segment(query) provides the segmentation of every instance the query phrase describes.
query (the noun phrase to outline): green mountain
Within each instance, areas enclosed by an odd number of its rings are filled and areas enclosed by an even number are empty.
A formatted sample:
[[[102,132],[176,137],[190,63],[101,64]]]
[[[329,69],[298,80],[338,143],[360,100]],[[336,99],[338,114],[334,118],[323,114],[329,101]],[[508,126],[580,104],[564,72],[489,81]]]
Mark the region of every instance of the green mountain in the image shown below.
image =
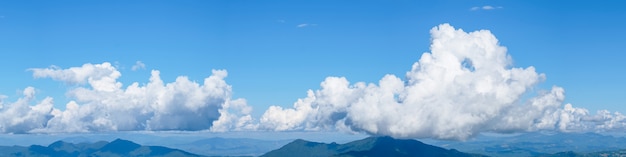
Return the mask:
[[[14,156],[19,157],[23,156],[34,157],[54,157],[58,156],[69,157],[89,157],[94,156],[99,157],[103,156],[112,157],[141,156],[166,156],[189,157],[197,157],[201,155],[189,153],[181,150],[158,146],[143,146],[127,140],[117,139],[115,141],[109,142],[102,141],[93,143],[83,143],[75,144],[62,141],[58,141],[46,146],[36,145],[32,145],[28,147],[13,146],[11,147],[4,147],[4,151],[0,151],[0,156]]]
[[[396,139],[386,136],[382,136],[380,137],[370,137],[344,144],[333,143],[329,144],[313,142],[302,140],[296,140],[286,145],[279,149],[271,151],[261,156],[262,157],[285,157],[289,156],[310,157],[326,157],[330,156],[345,157],[363,157],[367,156],[371,157],[382,156],[409,157],[417,157],[421,156],[428,157],[448,157],[446,156],[462,157],[483,156],[481,155],[464,153],[453,149],[450,150],[426,144],[416,140]]]

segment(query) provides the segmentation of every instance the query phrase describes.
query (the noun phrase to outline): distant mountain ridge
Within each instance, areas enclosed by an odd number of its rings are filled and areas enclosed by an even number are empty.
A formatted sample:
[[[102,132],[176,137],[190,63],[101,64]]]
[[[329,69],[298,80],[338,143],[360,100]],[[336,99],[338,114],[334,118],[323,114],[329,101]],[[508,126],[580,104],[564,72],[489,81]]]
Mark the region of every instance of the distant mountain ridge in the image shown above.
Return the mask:
[[[549,156],[558,153],[562,154],[566,152],[573,151],[579,154],[583,154],[608,151],[608,152],[617,150],[626,149],[626,138],[607,135],[603,135],[596,133],[548,133],[535,132],[522,134],[516,136],[498,137],[479,137],[478,140],[462,141],[433,141],[428,143],[445,148],[454,148],[464,152],[483,154],[496,157],[499,156],[513,157],[540,156]]]
[[[36,145],[32,145],[28,147],[13,146],[11,147],[4,147],[0,148],[0,156],[40,156],[44,157],[48,156],[53,157],[61,156],[66,157],[75,157],[98,156],[120,157],[125,156],[152,156],[156,157],[160,156],[195,157],[201,156],[177,149],[175,149],[159,146],[143,146],[128,140],[117,139],[110,142],[102,141],[91,143],[79,143],[77,144],[60,141],[55,142],[47,146]]]
[[[467,156],[465,155],[476,156],[486,155],[495,157],[502,156],[542,156],[626,156],[626,137],[617,135],[613,136],[594,133],[570,133],[533,132],[514,135],[480,135],[474,139],[466,141],[445,141],[429,139],[412,140],[394,139],[390,137],[371,137],[344,144],[311,142],[304,140],[263,140],[243,138],[224,138],[220,137],[202,138],[182,138],[178,136],[143,136],[133,137],[133,141],[144,144],[143,146],[125,139],[130,137],[113,137],[109,138],[82,136],[52,140],[44,144],[34,145],[0,146],[0,157],[11,156],[143,156],[257,156],[265,154],[265,156],[397,156]],[[425,150],[445,153],[424,155]],[[8,139],[16,142],[20,138]],[[144,146],[146,145],[161,145],[159,146]]]
[[[172,147],[182,149],[193,153],[200,154],[208,156],[258,156],[268,152],[272,150],[277,149],[293,140],[277,140],[273,141],[267,140],[263,140],[244,138],[228,138],[214,137],[212,138],[200,139],[192,142],[183,144],[175,145],[171,145]]]
[[[453,149],[450,150],[426,144],[416,140],[397,139],[387,136],[383,136],[379,137],[369,137],[364,139],[351,142],[344,144],[330,143],[330,144],[306,141],[300,139],[292,142],[276,150],[271,151],[261,156],[262,157],[285,157],[289,156],[310,157],[326,157],[330,156],[343,157],[350,157],[371,156],[369,157],[382,156],[411,157],[418,157],[422,156],[427,157],[435,156],[442,157],[466,157],[483,156],[483,155],[463,153]]]

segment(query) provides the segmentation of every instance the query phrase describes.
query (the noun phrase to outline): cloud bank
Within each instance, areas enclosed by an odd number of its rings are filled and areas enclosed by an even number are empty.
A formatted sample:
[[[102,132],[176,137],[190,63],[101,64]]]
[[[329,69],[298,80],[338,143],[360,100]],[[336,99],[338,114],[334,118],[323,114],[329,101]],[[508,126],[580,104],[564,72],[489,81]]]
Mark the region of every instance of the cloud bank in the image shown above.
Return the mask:
[[[386,75],[377,84],[360,82],[352,84],[344,77],[328,77],[321,84],[321,89],[307,91],[307,97],[299,99],[290,109],[272,105],[260,119],[260,128],[279,131],[292,130],[323,130],[334,129],[349,132],[364,132],[377,135],[387,135],[403,138],[430,138],[463,140],[482,132],[499,132],[503,133],[545,130],[556,130],[565,132],[576,131],[592,131],[624,129],[625,123],[623,114],[599,111],[597,115],[590,115],[586,109],[576,108],[569,104],[563,105],[564,95],[563,88],[555,86],[551,90],[534,92],[533,88],[545,79],[545,75],[536,72],[534,67],[519,68],[512,65],[512,60],[505,47],[501,46],[496,38],[490,31],[482,30],[467,33],[460,29],[456,29],[448,24],[442,24],[430,30],[432,41],[431,52],[423,53],[418,62],[414,63],[411,70],[407,72],[404,80],[393,75]],[[524,94],[535,93],[533,97],[526,99]]]
[[[53,107],[52,98],[48,97],[33,105],[29,105],[34,99],[35,91],[33,87],[27,87],[24,91],[23,97],[13,103],[6,104],[2,102],[0,112],[0,132],[7,133],[39,133],[62,132],[92,132],[115,131],[152,130],[206,130],[221,131],[242,129],[255,127],[249,114],[251,109],[243,99],[231,99],[232,89],[224,80],[227,75],[226,70],[213,70],[212,75],[204,79],[202,84],[191,81],[186,76],[180,76],[172,83],[165,83],[161,80],[159,71],[153,70],[148,83],[143,86],[136,82],[122,89],[122,83],[117,81],[121,74],[111,63],[106,62],[101,64],[84,64],[83,66],[64,69],[57,67],[29,69],[35,78],[49,78],[69,84],[82,85],[68,91],[67,95],[74,100],[66,104],[66,109],[62,111]]]
[[[591,115],[588,110],[564,103],[565,96],[563,88],[555,86],[550,89],[536,89],[536,85],[546,79],[544,74],[536,72],[534,67],[514,67],[505,47],[499,45],[497,38],[490,31],[480,30],[469,33],[444,23],[430,30],[431,36],[430,52],[423,53],[403,78],[392,75],[386,75],[376,83],[350,82],[345,77],[328,77],[320,84],[321,88],[317,90],[309,90],[306,97],[297,100],[292,107],[270,106],[260,118],[256,119],[250,116],[252,109],[245,100],[232,98],[232,87],[224,81],[228,73],[224,70],[213,70],[211,75],[199,83],[180,75],[174,82],[165,83],[161,80],[159,71],[153,70],[146,84],[133,83],[125,87],[117,79],[123,75],[111,63],[89,64],[64,69],[56,66],[29,69],[35,78],[48,78],[74,86],[65,94],[72,100],[66,104],[65,111],[55,108],[51,97],[36,99],[36,88],[28,87],[22,91],[22,97],[13,102],[5,102],[6,96],[0,95],[0,133],[46,133],[128,131],[144,130],[229,131],[239,130],[254,131],[334,131],[368,133],[374,135],[387,135],[399,138],[429,138],[463,140],[484,132],[508,133],[547,130],[566,132],[597,132],[622,131],[626,129],[626,116],[620,113],[603,110]]]

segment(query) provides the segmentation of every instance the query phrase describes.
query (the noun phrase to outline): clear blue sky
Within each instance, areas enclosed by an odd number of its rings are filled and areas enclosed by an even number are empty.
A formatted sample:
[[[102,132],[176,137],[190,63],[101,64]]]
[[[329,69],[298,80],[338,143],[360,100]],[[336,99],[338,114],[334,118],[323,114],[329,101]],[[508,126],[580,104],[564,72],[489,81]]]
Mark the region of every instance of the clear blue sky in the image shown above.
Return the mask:
[[[147,83],[151,69],[161,70],[161,79],[169,83],[182,74],[200,82],[211,73],[211,69],[226,69],[230,73],[226,81],[233,86],[234,98],[245,98],[254,109],[253,116],[258,117],[271,105],[291,106],[298,98],[305,97],[307,89],[317,89],[326,76],[345,76],[351,81],[377,82],[384,74],[393,74],[402,77],[429,47],[429,29],[444,22],[467,31],[487,29],[492,31],[513,58],[516,67],[535,66],[538,72],[546,74],[547,80],[538,87],[546,90],[555,85],[565,88],[567,102],[594,112],[600,108],[626,113],[626,55],[623,48],[626,43],[626,11],[624,2],[573,1],[569,2],[519,1],[338,1],[230,1],[0,1],[0,68],[0,94],[8,96],[10,101],[20,97],[19,91],[30,85],[38,89],[37,99],[54,96],[56,108],[63,108],[68,100],[64,94],[68,86],[49,79],[34,79],[28,68],[43,68],[54,65],[66,68],[91,63],[110,62],[118,66],[122,74],[120,80],[125,86],[134,82]],[[147,69],[135,71],[130,70],[137,60],[145,63]],[[488,6],[495,7],[490,10],[471,10],[472,7]]]

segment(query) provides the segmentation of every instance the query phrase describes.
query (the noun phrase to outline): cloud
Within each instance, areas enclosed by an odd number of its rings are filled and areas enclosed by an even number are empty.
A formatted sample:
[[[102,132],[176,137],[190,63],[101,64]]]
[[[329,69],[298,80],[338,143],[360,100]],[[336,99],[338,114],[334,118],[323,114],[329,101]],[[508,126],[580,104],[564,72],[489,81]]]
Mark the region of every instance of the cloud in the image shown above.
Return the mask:
[[[23,90],[23,97],[12,103],[6,105],[4,101],[0,101],[0,132],[7,133],[26,133],[35,128],[42,128],[47,126],[47,122],[52,116],[51,112],[53,109],[52,98],[48,97],[39,102],[32,106],[29,104],[34,101],[35,89],[32,87],[28,87]],[[0,96],[0,100],[6,98],[5,96]]]
[[[74,85],[65,93],[71,100],[63,110],[55,108],[51,96],[40,100],[35,97],[37,89],[29,86],[22,91],[22,97],[13,102],[5,102],[6,96],[0,94],[0,133],[48,133],[159,130],[181,130],[192,131],[205,130],[217,132],[238,130],[283,131],[328,131],[357,132],[375,135],[387,135],[400,138],[430,138],[464,140],[483,132],[505,133],[550,130],[565,132],[595,132],[624,131],[626,127],[626,116],[620,113],[601,110],[592,115],[588,110],[564,103],[565,90],[557,86],[547,89],[536,89],[538,84],[546,79],[544,74],[536,72],[534,67],[515,67],[506,47],[500,46],[497,38],[488,30],[466,32],[445,24],[430,29],[431,39],[430,52],[423,53],[403,78],[392,75],[385,75],[377,83],[351,82],[345,77],[327,77],[320,85],[320,89],[307,91],[307,96],[296,101],[292,107],[270,106],[257,121],[250,114],[252,109],[244,99],[232,99],[232,87],[224,80],[228,74],[226,70],[215,70],[200,83],[181,76],[168,83],[162,81],[159,71],[153,70],[147,83],[132,83],[125,87],[117,79],[122,76],[116,67],[107,62],[96,64],[88,63],[78,67],[63,68],[56,66],[29,69],[35,78],[46,78]]]
[[[140,61],[136,61],[135,65],[132,66],[131,70],[134,71],[138,70],[145,69],[145,65],[144,63]]]
[[[321,89],[307,91],[307,97],[299,99],[290,109],[272,105],[260,118],[259,129],[280,131],[299,130],[336,130],[348,132],[363,132],[375,135],[387,135],[403,138],[430,138],[463,140],[476,135],[481,132],[498,132],[502,133],[547,130],[556,130],[565,132],[578,131],[590,131],[624,129],[626,117],[621,114],[602,111],[592,117],[586,109],[572,107],[571,103],[563,105],[564,89],[556,86],[548,91],[535,92],[534,97],[525,98],[525,94],[532,94],[536,85],[546,79],[545,75],[536,72],[534,67],[513,67],[513,62],[505,47],[499,45],[497,38],[486,29],[467,33],[460,29],[456,29],[448,24],[443,24],[431,29],[431,52],[423,53],[419,59],[406,74],[405,80],[393,75],[386,75],[377,84],[360,82],[351,84],[345,77],[327,77],[321,84]]]
[[[296,26],[296,27],[301,28],[308,27],[317,26],[317,24],[312,24],[305,23],[297,25]]]
[[[38,78],[50,78],[54,80],[64,82],[70,84],[82,84],[89,83],[96,90],[111,91],[117,88],[121,88],[121,83],[115,81],[120,77],[121,73],[114,68],[110,63],[106,62],[102,64],[85,64],[81,67],[74,67],[66,69],[61,69],[56,66],[52,66],[48,68],[33,68],[28,70],[33,72],[33,77]]]
[[[502,6],[498,6],[496,7],[488,5],[486,5],[481,7],[477,6],[470,8],[471,11],[484,10],[489,10],[500,9],[504,8]]]
[[[101,64],[85,64],[81,67],[73,67],[66,69],[56,67],[31,69],[35,78],[49,78],[68,83],[88,83],[88,86],[79,86],[68,91],[67,95],[74,100],[66,104],[66,109],[62,111],[53,107],[51,98],[46,98],[33,106],[29,106],[29,102],[34,100],[35,90],[31,87],[25,88],[23,97],[16,102],[2,105],[0,112],[0,132],[9,133],[35,133],[68,132],[130,131],[137,130],[212,130],[217,131],[251,129],[256,129],[249,114],[252,110],[243,99],[231,99],[232,89],[224,80],[227,75],[226,70],[213,70],[212,75],[204,79],[202,84],[190,80],[184,76],[180,76],[173,82],[165,83],[161,80],[159,71],[153,70],[148,83],[143,86],[136,82],[125,88],[116,80],[122,75],[110,63],[106,62]]]

